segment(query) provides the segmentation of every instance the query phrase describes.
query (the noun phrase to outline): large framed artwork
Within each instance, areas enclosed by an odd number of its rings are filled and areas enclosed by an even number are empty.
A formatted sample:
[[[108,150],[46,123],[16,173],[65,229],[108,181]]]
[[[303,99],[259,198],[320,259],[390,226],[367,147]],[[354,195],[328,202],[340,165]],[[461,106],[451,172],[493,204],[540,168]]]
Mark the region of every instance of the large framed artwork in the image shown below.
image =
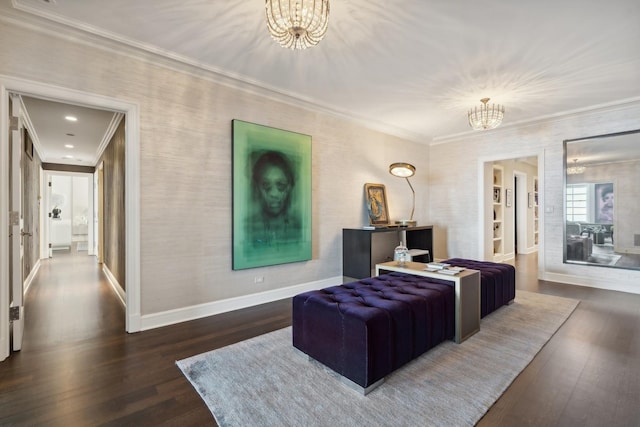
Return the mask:
[[[233,196],[233,270],[236,270],[310,260],[312,255],[311,136],[237,120],[232,120],[233,146],[232,154]]]
[[[385,226],[389,225],[389,218],[385,186],[383,184],[365,183],[365,193],[366,205],[369,216],[369,221],[371,225],[378,226]]]
[[[595,210],[596,208],[595,216],[596,220],[595,223],[602,224],[613,224],[614,204],[614,183],[599,183],[594,185],[595,195]]]

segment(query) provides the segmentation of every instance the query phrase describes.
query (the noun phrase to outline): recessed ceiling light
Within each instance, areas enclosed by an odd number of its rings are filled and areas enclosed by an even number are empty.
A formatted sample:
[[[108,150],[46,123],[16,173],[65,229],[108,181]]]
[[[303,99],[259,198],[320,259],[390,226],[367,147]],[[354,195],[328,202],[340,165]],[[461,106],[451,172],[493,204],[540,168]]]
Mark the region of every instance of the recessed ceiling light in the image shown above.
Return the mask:
[[[77,117],[69,115],[64,117],[66,118],[65,119],[69,121],[76,122],[78,120]]]
[[[64,147],[66,148],[70,148],[68,149],[74,148],[74,145],[70,144],[65,144]]]
[[[66,159],[73,159],[73,156],[71,155],[67,155],[62,158]]]

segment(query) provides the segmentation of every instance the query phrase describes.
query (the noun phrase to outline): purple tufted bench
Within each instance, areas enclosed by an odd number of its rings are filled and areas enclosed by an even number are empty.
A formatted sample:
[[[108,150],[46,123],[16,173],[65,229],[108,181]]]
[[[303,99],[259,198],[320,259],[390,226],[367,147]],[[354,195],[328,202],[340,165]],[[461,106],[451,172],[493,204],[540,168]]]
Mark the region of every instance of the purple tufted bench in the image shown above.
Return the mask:
[[[379,384],[384,377],[441,342],[454,337],[454,289],[449,282],[399,273],[392,273],[341,285],[299,294],[293,298],[293,313],[292,326],[294,347],[327,366],[359,386],[365,394]]]
[[[457,266],[480,271],[481,273],[481,317],[484,317],[504,305],[508,304],[514,300],[515,296],[515,268],[511,265],[499,263],[458,258],[453,258],[441,262]]]

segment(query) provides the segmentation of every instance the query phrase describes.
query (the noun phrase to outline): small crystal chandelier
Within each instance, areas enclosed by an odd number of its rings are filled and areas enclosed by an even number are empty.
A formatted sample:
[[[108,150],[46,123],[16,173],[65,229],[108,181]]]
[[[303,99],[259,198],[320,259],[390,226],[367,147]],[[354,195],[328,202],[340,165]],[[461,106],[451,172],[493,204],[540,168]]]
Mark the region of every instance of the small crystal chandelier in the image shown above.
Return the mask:
[[[581,165],[577,165],[578,159],[574,159],[573,162],[573,166],[569,167],[567,167],[566,172],[569,175],[581,174],[585,172],[586,167]]]
[[[293,50],[306,48],[317,45],[323,38],[328,28],[329,8],[329,0],[266,0],[265,6],[268,29],[272,37],[282,46]]]
[[[494,104],[488,107],[487,103],[491,98],[484,98],[480,100],[483,104],[479,107],[472,108],[468,113],[469,125],[475,130],[493,129],[500,125],[503,119],[504,113],[504,107]]]

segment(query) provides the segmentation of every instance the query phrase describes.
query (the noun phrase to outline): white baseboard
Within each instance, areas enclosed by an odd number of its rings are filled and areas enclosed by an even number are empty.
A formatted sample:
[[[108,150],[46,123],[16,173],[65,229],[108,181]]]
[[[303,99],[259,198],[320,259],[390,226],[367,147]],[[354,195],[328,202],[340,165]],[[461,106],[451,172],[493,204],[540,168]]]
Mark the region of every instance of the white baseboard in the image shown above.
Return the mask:
[[[518,252],[518,254],[523,254],[523,255],[527,254],[531,254],[539,251],[537,246],[533,246],[528,248],[527,248]]]
[[[506,261],[511,260],[515,258],[515,253],[513,252],[509,252],[511,253],[504,254],[502,260],[502,261]]]
[[[141,317],[139,313],[135,314],[130,314],[127,319],[126,328],[126,332],[131,333],[139,332],[143,329],[141,329],[142,325]]]
[[[147,330],[214,315],[245,308],[292,297],[300,293],[311,290],[320,289],[331,286],[338,285],[343,283],[342,276],[335,277],[265,292],[192,306],[156,313],[141,316],[140,321],[140,330]]]
[[[9,348],[10,346],[8,340],[3,337],[1,338],[0,339],[0,362],[4,361],[9,355]]]
[[[544,272],[542,279],[546,281],[558,282],[572,285],[576,285],[608,290],[624,292],[636,294],[640,294],[640,289],[638,286],[637,280],[630,279],[626,280],[615,279],[610,281],[604,280],[601,278],[595,278],[587,276],[581,276],[556,273]]]
[[[121,303],[126,307],[126,294],[124,290],[115,277],[106,265],[107,264],[102,264],[102,269],[106,276],[112,288],[118,297]]]
[[[40,266],[40,259],[38,259],[36,263],[27,277],[24,283],[24,295],[26,296],[27,293],[32,283],[36,276]]]

